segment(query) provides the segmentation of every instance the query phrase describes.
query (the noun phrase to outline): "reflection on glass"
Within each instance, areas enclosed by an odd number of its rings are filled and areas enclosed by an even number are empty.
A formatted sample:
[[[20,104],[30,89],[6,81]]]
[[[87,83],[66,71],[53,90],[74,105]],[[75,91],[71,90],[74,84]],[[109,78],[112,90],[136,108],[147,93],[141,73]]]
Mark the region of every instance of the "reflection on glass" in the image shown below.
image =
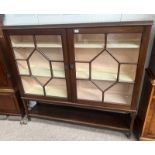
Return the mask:
[[[45,77],[41,76],[35,76],[36,79],[43,85],[44,85],[48,82],[46,81],[49,81],[50,77],[46,77],[44,76]]]
[[[108,52],[109,52],[117,59],[119,63],[138,63],[139,51],[139,49],[137,48],[111,48],[106,50],[108,50]]]
[[[124,64],[121,64],[120,66],[120,70],[119,81],[124,82],[134,82],[136,73],[137,66],[136,65],[132,65],[126,64],[128,65]]]
[[[74,40],[75,44],[74,47],[77,48],[99,48],[103,49],[105,45],[105,35],[103,34],[75,34]]]
[[[42,95],[44,95],[43,89],[41,85],[32,77],[27,77],[21,76],[22,84],[23,84],[24,92],[27,94]]]
[[[113,33],[107,35],[107,48],[138,48],[140,47],[141,39],[141,35],[143,34],[139,33],[114,33],[112,34]]]
[[[17,64],[20,76],[21,75],[29,75],[29,69],[27,63],[28,62],[21,60],[23,61],[18,60],[20,61],[17,61]]]
[[[52,62],[52,66],[53,74],[54,77],[65,77],[64,67],[64,63],[58,62]]]
[[[89,77],[89,64],[87,63],[76,63],[76,78],[79,79],[77,78],[84,79],[88,79]]]
[[[104,95],[104,101],[107,102],[111,103],[126,104],[131,104],[132,94],[133,90],[133,86],[132,84],[122,83],[118,83],[116,84],[106,91]]]
[[[113,85],[114,85],[115,82],[113,81],[109,81],[97,80],[93,80],[93,84],[94,82],[100,90],[101,89],[103,91],[105,91]]]
[[[50,60],[57,61],[63,61],[63,53],[62,48],[38,48],[38,50],[44,53],[46,57]]]
[[[103,50],[102,48],[75,48],[75,61],[80,61],[89,62]]]
[[[49,47],[56,48],[61,48],[62,46],[61,40],[61,36],[59,35],[38,35],[34,37],[36,37],[37,48],[38,46],[38,48],[43,47],[48,47],[51,48]]]
[[[80,99],[87,100],[102,101],[102,92],[91,82],[87,80],[77,80],[77,98]]]
[[[32,75],[39,76],[49,76],[47,77],[51,76],[50,67],[49,65],[49,61],[41,54],[37,51],[35,51],[30,58],[30,59],[29,61],[32,74]]]
[[[91,70],[92,75],[91,78],[95,80],[103,80],[116,81],[117,77],[118,67],[118,62],[107,52],[105,51],[97,57],[92,63],[91,69],[92,71]]]
[[[10,36],[10,37],[12,45],[12,47],[35,47],[34,43],[33,36],[27,35],[14,35]]]
[[[32,52],[33,52],[34,48],[13,48],[16,60],[17,59],[23,59],[23,60],[27,59]]]
[[[66,99],[67,95],[67,92],[66,83],[65,79],[53,79],[46,85],[45,89],[47,97],[48,96],[63,97],[65,97]]]

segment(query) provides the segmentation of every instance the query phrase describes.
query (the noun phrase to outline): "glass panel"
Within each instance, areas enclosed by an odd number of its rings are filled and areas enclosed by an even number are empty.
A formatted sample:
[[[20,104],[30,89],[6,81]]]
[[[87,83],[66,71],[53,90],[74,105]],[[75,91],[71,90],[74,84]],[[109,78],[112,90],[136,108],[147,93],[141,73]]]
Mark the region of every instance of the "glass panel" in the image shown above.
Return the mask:
[[[64,67],[64,63],[58,62],[52,62],[52,66],[53,74],[54,77],[65,77]]]
[[[67,92],[66,83],[65,79],[53,79],[46,85],[45,89],[46,91],[46,95],[49,96],[61,97],[65,97],[66,99],[67,95]]]
[[[23,60],[28,58],[31,53],[33,52],[34,48],[13,48],[16,60],[17,59],[23,59]]]
[[[113,86],[105,92],[104,97],[104,101],[107,102],[113,103],[126,104],[131,104],[132,95],[133,89],[133,84],[119,83],[117,83],[117,84]]]
[[[43,85],[47,84],[45,83],[51,78],[49,77],[45,77],[39,76],[35,76],[36,79]]]
[[[115,82],[105,81],[97,80],[93,80],[94,83],[103,91],[104,91],[113,85]]]
[[[138,48],[140,47],[141,39],[141,33],[116,33],[112,34],[108,34],[107,37],[107,48]]]
[[[139,49],[137,48],[125,48],[127,49],[123,48],[122,49],[120,48],[110,48],[112,49],[107,49],[109,53],[110,52],[120,63],[138,63],[139,51]]]
[[[103,34],[75,34],[75,36],[74,40],[75,44],[74,47],[77,48],[99,48],[103,49],[105,45],[105,35]]]
[[[63,53],[62,48],[38,48],[38,50],[39,50],[45,54],[46,56],[46,58],[47,56],[49,60],[62,61],[63,61]]]
[[[95,79],[97,80],[101,80],[116,81],[117,77],[118,68],[118,64],[117,61],[107,52],[105,51],[97,57],[92,63],[91,70],[91,78],[95,80]]]
[[[22,76],[21,78],[23,86],[25,93],[29,94],[44,95],[43,88],[42,87],[34,78],[30,77],[26,77]]]
[[[80,99],[87,100],[102,101],[102,93],[92,82],[85,80],[77,80],[77,98]]]
[[[21,75],[29,75],[29,69],[26,61],[17,61],[17,64],[19,72]]]
[[[136,65],[132,65],[126,64],[128,65],[124,64],[121,64],[120,66],[120,70],[119,81],[124,82],[134,82],[136,73],[137,66]]]
[[[51,75],[50,67],[49,65],[49,61],[41,54],[39,52],[35,51],[30,58],[30,59],[29,61],[32,74],[32,75],[41,76],[46,76],[50,77]]]
[[[52,48],[50,47],[55,48],[62,48],[61,36],[59,35],[37,35],[36,38],[37,47],[49,47]]]
[[[76,78],[84,79],[88,79],[89,77],[89,64],[87,63],[76,63]]]
[[[13,47],[35,47],[33,39],[33,36],[25,35],[12,35],[11,37],[10,35],[11,42]]]

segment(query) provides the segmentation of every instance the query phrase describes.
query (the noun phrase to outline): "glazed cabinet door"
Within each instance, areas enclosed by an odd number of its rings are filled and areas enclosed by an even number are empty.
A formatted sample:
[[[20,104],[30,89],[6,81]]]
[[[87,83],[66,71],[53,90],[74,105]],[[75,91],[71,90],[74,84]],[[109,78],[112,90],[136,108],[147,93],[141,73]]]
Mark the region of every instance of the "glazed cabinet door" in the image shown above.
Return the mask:
[[[9,32],[9,39],[12,47],[12,51],[20,79],[22,87],[23,95],[26,96],[49,97],[58,100],[70,100],[69,72],[67,69],[68,63],[68,59],[66,47],[66,34],[64,29],[47,29],[42,30],[42,29],[38,30],[33,30],[21,30],[13,31]]]
[[[73,46],[69,48],[73,54],[73,58],[72,62],[75,66],[72,72],[73,81],[75,89],[75,102],[85,104],[99,105],[102,106],[107,105],[119,106],[117,105],[126,106],[131,106],[133,92],[135,81],[138,61],[140,50],[142,34],[142,30],[140,29],[125,29],[118,27],[114,28],[81,28],[68,31],[73,37]]]

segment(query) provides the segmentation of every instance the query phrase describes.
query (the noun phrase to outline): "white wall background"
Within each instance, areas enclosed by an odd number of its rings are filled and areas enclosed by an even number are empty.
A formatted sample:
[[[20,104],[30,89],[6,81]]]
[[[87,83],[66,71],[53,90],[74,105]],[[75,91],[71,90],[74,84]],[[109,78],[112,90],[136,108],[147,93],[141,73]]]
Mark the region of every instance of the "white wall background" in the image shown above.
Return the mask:
[[[150,56],[152,48],[152,45],[155,34],[155,14],[52,14],[54,15],[46,14],[7,14],[5,17],[4,21],[4,25],[31,25],[50,24],[54,24],[73,23],[83,23],[102,22],[112,22],[131,21],[136,21],[149,20],[153,20],[154,22],[151,33],[151,35],[148,50],[148,52],[146,58],[145,68],[147,68],[149,63]]]

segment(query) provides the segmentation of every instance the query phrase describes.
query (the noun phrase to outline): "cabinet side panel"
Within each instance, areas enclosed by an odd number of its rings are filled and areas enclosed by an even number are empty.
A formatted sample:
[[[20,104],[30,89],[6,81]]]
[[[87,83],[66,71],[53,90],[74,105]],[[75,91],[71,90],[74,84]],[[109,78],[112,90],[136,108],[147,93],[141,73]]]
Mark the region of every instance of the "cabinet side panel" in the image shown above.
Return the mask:
[[[149,77],[146,71],[145,75],[143,88],[140,100],[139,108],[137,118],[137,126],[139,131],[138,131],[141,136],[142,132],[142,131],[144,127],[144,124],[147,110],[150,98],[151,97],[152,85],[149,80]]]
[[[16,98],[13,93],[0,93],[0,113],[9,114],[19,114],[20,110],[19,112],[19,109],[17,105],[17,101]]]
[[[152,50],[152,54],[151,54],[149,67],[155,76],[155,38],[154,41]]]
[[[5,70],[4,63],[3,58],[4,60],[3,56],[2,51],[1,45],[2,47],[1,42],[1,38],[0,40],[0,87],[7,87],[8,85],[8,83],[7,74]]]
[[[151,26],[146,26],[143,33],[142,38],[140,52],[139,58],[138,62],[137,71],[136,77],[134,90],[133,93],[133,97],[132,102],[131,109],[137,109],[138,96],[139,96],[141,82],[143,74],[145,61],[147,51],[148,47],[148,44],[150,36]]]

